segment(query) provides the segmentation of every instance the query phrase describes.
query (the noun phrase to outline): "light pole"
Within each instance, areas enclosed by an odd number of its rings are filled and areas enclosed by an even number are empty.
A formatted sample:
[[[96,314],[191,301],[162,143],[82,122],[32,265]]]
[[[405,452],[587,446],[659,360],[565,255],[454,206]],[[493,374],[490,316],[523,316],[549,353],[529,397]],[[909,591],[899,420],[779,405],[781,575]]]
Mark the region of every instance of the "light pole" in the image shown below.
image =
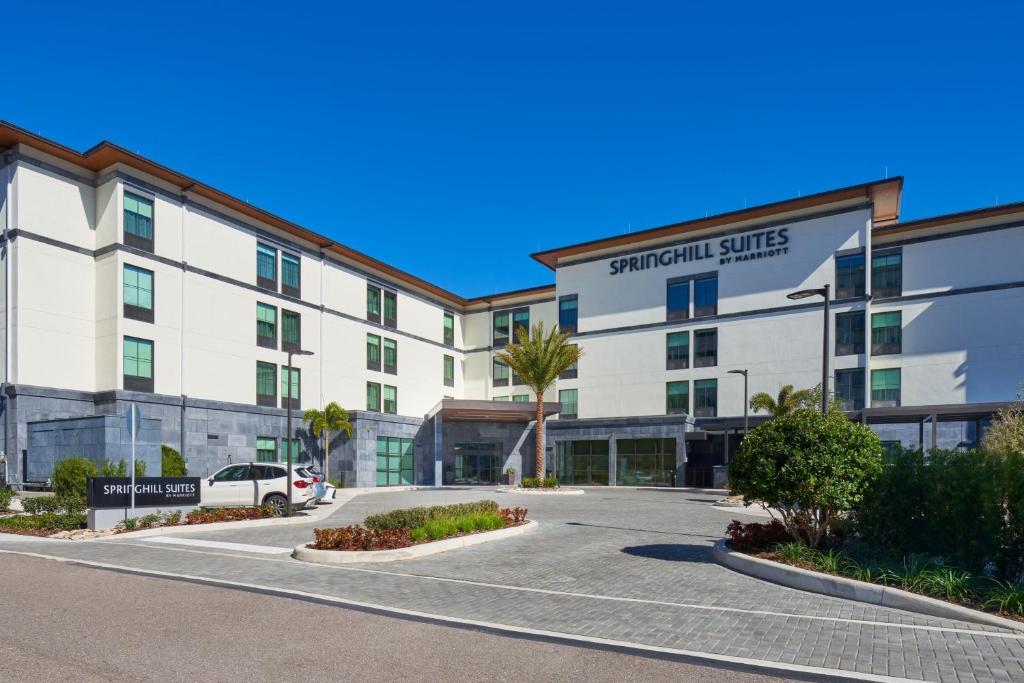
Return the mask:
[[[292,441],[292,381],[293,377],[292,366],[293,355],[308,356],[314,355],[312,351],[304,350],[287,350],[287,407],[285,439],[284,443],[287,454],[287,480],[286,484],[287,490],[287,500],[285,512],[285,516],[291,516],[292,508],[292,490],[293,486],[292,457],[291,445]]]
[[[798,300],[815,296],[822,296],[824,300],[823,349],[822,382],[822,414],[827,413],[828,407],[829,347],[830,284],[826,284],[823,288],[801,290],[788,294],[787,299]]]
[[[745,437],[749,430],[748,413],[749,403],[748,390],[748,369],[736,369],[727,371],[727,374],[738,374],[743,376],[744,380],[744,435]]]

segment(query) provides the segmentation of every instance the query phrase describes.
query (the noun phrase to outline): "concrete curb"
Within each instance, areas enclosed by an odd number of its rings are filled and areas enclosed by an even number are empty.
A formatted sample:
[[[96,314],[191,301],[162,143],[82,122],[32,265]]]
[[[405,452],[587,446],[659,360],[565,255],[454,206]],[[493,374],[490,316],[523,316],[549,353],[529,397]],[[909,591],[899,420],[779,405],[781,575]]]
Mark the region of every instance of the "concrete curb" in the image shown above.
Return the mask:
[[[924,596],[894,588],[812,571],[744,554],[728,548],[724,538],[715,543],[712,555],[717,562],[738,572],[781,585],[810,592],[947,619],[977,623],[1017,631],[1024,631],[1024,623]]]
[[[543,495],[547,496],[554,495],[580,495],[584,494],[584,490],[577,488],[561,488],[552,490],[515,488],[506,487],[497,489],[496,492],[510,494],[537,495]]]
[[[291,557],[301,561],[331,565],[362,563],[377,563],[398,561],[423,557],[451,550],[503,539],[523,534],[533,530],[539,526],[536,521],[530,520],[525,524],[518,526],[416,545],[406,548],[372,551],[350,551],[320,550],[307,548],[305,544],[296,546]]]

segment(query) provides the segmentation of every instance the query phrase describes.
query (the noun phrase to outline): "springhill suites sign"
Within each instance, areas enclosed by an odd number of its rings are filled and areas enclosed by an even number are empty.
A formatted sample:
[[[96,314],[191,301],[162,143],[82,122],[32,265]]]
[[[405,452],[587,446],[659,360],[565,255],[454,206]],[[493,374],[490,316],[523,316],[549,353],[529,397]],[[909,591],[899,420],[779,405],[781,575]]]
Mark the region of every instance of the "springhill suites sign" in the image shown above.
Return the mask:
[[[708,240],[661,250],[654,250],[641,254],[613,259],[610,263],[610,275],[639,271],[665,266],[672,266],[677,264],[717,259],[719,265],[729,265],[754,260],[777,257],[787,254],[789,241],[788,228],[776,228],[722,238],[718,240]]]

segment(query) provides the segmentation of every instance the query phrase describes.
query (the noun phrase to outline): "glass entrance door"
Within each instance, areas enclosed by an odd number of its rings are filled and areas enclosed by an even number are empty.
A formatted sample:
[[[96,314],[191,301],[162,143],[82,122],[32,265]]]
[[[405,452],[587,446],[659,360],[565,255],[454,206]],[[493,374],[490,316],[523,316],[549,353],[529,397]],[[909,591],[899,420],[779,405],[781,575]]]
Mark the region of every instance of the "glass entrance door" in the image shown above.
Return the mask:
[[[501,458],[500,443],[483,442],[485,443],[458,443],[454,446],[455,472],[455,485],[493,485],[498,483],[500,474]]]

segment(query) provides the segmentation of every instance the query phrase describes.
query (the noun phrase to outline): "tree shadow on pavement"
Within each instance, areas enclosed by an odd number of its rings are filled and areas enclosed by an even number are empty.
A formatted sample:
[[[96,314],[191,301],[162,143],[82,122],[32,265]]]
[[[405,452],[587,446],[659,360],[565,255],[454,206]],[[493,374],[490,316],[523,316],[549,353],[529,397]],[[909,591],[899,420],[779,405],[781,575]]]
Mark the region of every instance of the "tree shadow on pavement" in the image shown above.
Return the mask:
[[[639,557],[671,561],[709,563],[713,562],[709,546],[687,544],[652,544],[648,545],[626,547],[622,549],[623,553]]]

